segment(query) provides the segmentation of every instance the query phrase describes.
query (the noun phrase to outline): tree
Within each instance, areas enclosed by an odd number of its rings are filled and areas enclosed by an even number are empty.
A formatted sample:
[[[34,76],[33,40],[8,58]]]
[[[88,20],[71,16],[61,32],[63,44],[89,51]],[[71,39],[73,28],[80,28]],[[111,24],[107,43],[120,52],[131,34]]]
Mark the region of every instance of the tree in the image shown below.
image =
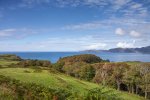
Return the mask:
[[[80,54],[82,55],[77,55],[65,57],[58,60],[60,61],[57,62],[64,62],[65,64],[72,63],[80,62],[91,63],[97,63],[102,61],[103,60],[99,57],[92,54]]]
[[[67,65],[63,66],[63,71],[68,75],[74,76],[73,69],[74,69],[72,65]]]
[[[128,87],[128,91],[134,93],[135,91],[137,95],[138,94],[138,90],[140,86],[142,76],[141,78],[140,74],[140,70],[138,66],[134,64],[132,65],[131,65],[129,69],[128,68],[128,72],[127,70],[126,73],[124,75],[124,82],[127,86]]]
[[[51,62],[46,60],[33,60],[27,59],[29,60],[24,60],[20,61],[17,65],[23,67],[29,67],[33,66],[40,67],[38,66],[43,67],[50,67],[51,66]]]
[[[90,65],[85,65],[81,67],[80,73],[80,77],[83,79],[87,80],[88,81],[92,80],[95,75],[95,69]]]
[[[64,72],[63,71],[64,62],[58,62],[52,65],[52,67],[58,71],[60,72]]]
[[[48,61],[44,60],[46,61],[42,61],[42,66],[45,67],[51,67],[51,63],[52,62]]]
[[[150,91],[150,63],[141,63],[140,65],[139,63],[140,69],[140,73],[142,77],[141,86],[141,87],[143,90],[145,94],[145,99],[147,99],[148,95],[148,94]]]
[[[113,77],[117,85],[117,90],[120,90],[120,86],[123,81],[123,78],[124,74],[127,70],[129,66],[125,63],[116,63],[113,69],[113,73],[112,77]]]

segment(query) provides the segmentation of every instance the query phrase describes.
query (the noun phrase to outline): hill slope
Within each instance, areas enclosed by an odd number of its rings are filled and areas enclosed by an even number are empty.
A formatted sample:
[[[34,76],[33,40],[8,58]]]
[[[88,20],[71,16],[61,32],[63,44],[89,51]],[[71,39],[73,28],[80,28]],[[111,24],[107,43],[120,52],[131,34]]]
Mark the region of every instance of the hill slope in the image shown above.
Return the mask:
[[[99,85],[85,81],[80,80],[60,73],[52,73],[46,70],[42,70],[42,72],[38,73],[34,72],[34,69],[26,68],[2,68],[4,69],[0,69],[0,75],[3,75],[8,76],[15,79],[22,81],[20,82],[34,83],[38,84],[43,85],[46,87],[54,87],[59,88],[57,87],[68,89],[72,89],[70,90],[76,91],[80,94],[83,95],[88,92],[86,91],[93,88],[97,88],[100,87]],[[129,94],[125,92],[121,92],[114,90],[114,93],[119,93],[120,95],[120,97],[124,98],[126,100],[141,100],[144,99],[140,97],[132,94]],[[106,90],[108,89],[107,87]]]

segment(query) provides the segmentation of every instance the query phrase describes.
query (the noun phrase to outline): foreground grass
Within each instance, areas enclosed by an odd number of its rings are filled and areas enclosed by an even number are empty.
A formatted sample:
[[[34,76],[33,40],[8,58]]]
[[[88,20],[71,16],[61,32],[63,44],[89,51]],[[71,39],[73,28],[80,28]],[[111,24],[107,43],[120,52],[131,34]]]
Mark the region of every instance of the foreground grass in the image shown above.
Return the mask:
[[[0,69],[0,75],[8,76],[12,78],[14,78],[21,81],[21,82],[34,83],[45,86],[45,87],[62,88],[63,88],[78,92],[79,94],[83,95],[88,92],[86,91],[89,90],[93,88],[97,88],[101,86],[98,85],[90,82],[80,80],[60,73],[52,73],[47,70],[42,70],[42,72],[35,72],[34,73],[35,69],[25,68],[2,68],[4,69]],[[122,92],[114,90],[115,93],[119,93],[120,94],[118,95],[126,100],[142,100],[144,99],[136,95],[131,94],[124,92]],[[106,90],[108,89],[107,87]]]
[[[63,74],[58,73],[56,74],[48,72],[50,71],[44,70],[43,71],[38,73],[34,72],[34,69],[24,68],[7,68],[5,69],[0,69],[0,73],[1,75],[10,76],[8,77],[14,78],[23,82],[31,82],[46,86],[47,87],[51,87],[58,88],[56,87],[65,88],[73,89],[75,91],[81,91],[82,93],[87,91],[85,90],[88,90],[99,86],[96,84],[84,81],[81,81],[77,79],[73,78],[69,76],[67,76]],[[25,72],[26,71],[28,72]]]

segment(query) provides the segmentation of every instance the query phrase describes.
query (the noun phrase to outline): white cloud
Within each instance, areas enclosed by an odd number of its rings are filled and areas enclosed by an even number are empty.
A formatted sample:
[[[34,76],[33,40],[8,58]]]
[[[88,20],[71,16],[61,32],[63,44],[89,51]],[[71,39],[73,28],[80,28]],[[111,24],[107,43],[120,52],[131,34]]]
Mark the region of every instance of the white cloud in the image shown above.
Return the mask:
[[[120,5],[121,6],[126,4],[132,0],[114,0],[116,1],[113,0],[110,2],[114,2],[116,5]]]
[[[117,43],[117,47],[122,48],[133,48],[135,44],[135,41],[131,42],[133,43],[123,42],[119,42]]]
[[[130,33],[131,36],[134,37],[140,37],[141,35],[142,34],[136,31],[132,30]]]
[[[0,30],[0,37],[7,37],[12,36],[15,31],[16,33],[16,29],[3,29],[5,30]]]
[[[64,48],[68,48],[66,49],[70,51],[72,50],[75,51],[80,50],[78,51],[83,50],[92,50],[90,49],[94,50],[92,49],[96,50],[101,49],[106,49],[107,44],[105,43],[101,43],[103,42],[99,39],[96,39],[92,36],[88,35],[83,37],[78,37],[68,38],[70,37],[62,38],[50,38],[47,40],[40,43],[38,43],[38,45],[42,45],[42,46],[47,48],[48,47],[53,47],[54,50],[56,46],[57,47],[58,47],[65,50]],[[58,50],[60,50],[59,48]]]
[[[53,0],[55,1],[51,0],[22,0],[22,1],[19,5],[19,7],[24,7],[31,8],[37,6],[43,5],[43,4],[48,6],[65,7],[71,6],[72,7],[76,7],[84,5],[84,6],[91,7],[96,7],[101,8],[105,7],[105,10],[102,10],[106,13],[110,13],[114,15],[115,15],[120,12],[123,14],[121,15],[133,17],[134,16],[140,15],[144,16],[142,15],[146,16],[148,11],[147,6],[143,6],[143,3],[145,4],[148,2],[146,1],[145,1],[142,3],[139,3],[135,1],[131,0]]]
[[[64,30],[79,30],[90,29],[94,29],[101,28],[102,24],[101,26],[101,23],[97,22],[93,22],[89,23],[86,23],[73,25],[68,25],[61,28]]]
[[[18,43],[10,43],[6,45],[0,45],[1,50],[9,50],[9,48],[13,48],[13,51],[30,51],[28,50],[37,51],[76,51],[96,49],[107,49],[104,47],[108,46],[106,44],[101,42],[101,40],[97,40],[91,36],[85,36],[83,37],[67,37],[63,38],[59,37],[50,37],[50,38],[38,41],[34,42],[36,41],[29,42],[25,44],[21,44],[21,45]]]
[[[119,35],[124,35],[125,33],[125,31],[121,28],[117,28],[115,31],[116,34]]]
[[[119,35],[125,35],[127,31],[129,36],[130,35],[132,37],[136,38],[141,37],[142,34],[141,33],[134,30],[132,30],[128,29],[124,30],[121,28],[117,28],[115,31],[116,34]],[[130,28],[130,27],[129,26],[129,28]]]
[[[35,34],[38,32],[32,29],[22,28],[16,29],[18,28],[11,28],[9,29],[4,29],[0,30],[0,38],[3,39],[16,39],[17,37],[17,39],[26,37],[26,36]]]
[[[142,6],[142,4],[137,3],[133,3],[135,4],[131,5],[131,8],[134,9],[141,8]]]
[[[51,0],[22,0],[22,2],[17,6],[22,7],[24,7],[31,8],[37,5],[38,5],[38,6],[42,4],[46,4],[50,3]]]
[[[95,7],[94,6],[102,7],[108,5],[108,3],[104,0],[84,0],[83,4],[86,5]]]
[[[92,44],[84,47],[85,49],[90,50],[98,50],[103,49],[108,45],[104,43],[95,43],[97,44]]]
[[[58,7],[75,7],[84,6],[82,5],[89,7],[95,7],[101,10],[102,10],[101,14],[105,14],[111,16],[117,16],[119,12],[119,16],[121,17],[136,18],[146,17],[149,13],[148,6],[143,6],[147,3],[150,3],[147,1],[146,0],[140,3],[132,0],[20,0],[20,2],[17,2],[16,5],[9,5],[8,9],[15,8],[30,8],[42,6],[45,7],[53,6]]]
[[[128,4],[126,3],[128,3],[132,0],[109,0],[112,2],[110,2],[112,5],[112,9],[117,10],[122,9],[120,8],[124,8],[122,7]]]

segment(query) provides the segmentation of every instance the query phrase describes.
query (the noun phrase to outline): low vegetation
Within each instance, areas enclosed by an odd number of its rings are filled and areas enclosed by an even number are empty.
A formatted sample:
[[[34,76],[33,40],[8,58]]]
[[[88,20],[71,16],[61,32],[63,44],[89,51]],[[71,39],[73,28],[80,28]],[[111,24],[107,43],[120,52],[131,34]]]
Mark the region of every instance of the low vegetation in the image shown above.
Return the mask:
[[[31,98],[35,100],[47,99],[52,100],[75,100],[73,99],[82,100],[143,100],[145,99],[139,96],[144,96],[146,100],[149,98],[150,88],[150,63],[134,62],[122,62],[114,63],[107,61],[103,60],[95,55],[86,54],[84,55],[77,55],[68,57],[60,58],[57,63],[53,64],[49,61],[43,60],[25,60],[21,59],[17,61],[13,59],[9,60],[3,59],[4,62],[7,61],[13,62],[8,64],[0,62],[1,67],[0,72],[0,90],[4,91],[0,93],[0,97],[10,99],[8,98],[19,99],[17,98],[26,99]],[[127,92],[121,92],[119,91],[129,91]]]
[[[0,75],[2,75],[10,79],[19,81],[20,84],[24,84],[28,85],[31,84],[35,84],[38,86],[45,87],[43,88],[53,89],[59,91],[59,88],[61,92],[63,90],[69,92],[70,96],[68,97],[69,96],[64,97],[69,100],[76,100],[74,99],[81,100],[89,100],[85,98],[89,98],[89,95],[91,92],[92,91],[97,91],[96,93],[99,93],[96,95],[105,96],[106,96],[105,98],[113,98],[112,96],[115,95],[113,96],[117,95],[116,98],[117,99],[103,99],[106,100],[118,100],[118,98],[121,98],[121,100],[144,100],[143,98],[132,94],[129,94],[125,92],[120,92],[110,88],[105,87],[105,88],[101,85],[96,84],[91,82],[86,81],[77,79],[66,75],[61,73],[54,73],[50,72],[47,70],[42,70],[42,72],[36,73],[35,73],[33,68],[4,68],[0,70]],[[2,91],[8,90],[10,92],[5,92],[6,94],[4,95],[9,95],[10,98],[12,95],[12,89],[11,91],[10,88],[8,88]],[[94,94],[90,94],[91,98],[95,98],[92,96],[96,96],[95,92]],[[63,99],[53,99],[56,100],[65,100]],[[15,95],[13,96],[17,97],[17,95]],[[98,100],[103,100],[101,99],[97,99]],[[91,100],[95,100],[95,99],[91,99]],[[98,92],[98,91],[100,91],[102,92]],[[94,89],[99,89],[97,90]],[[26,96],[25,94],[24,96]],[[51,100],[50,98],[49,100]],[[10,94],[7,94],[8,93]],[[65,93],[64,94],[65,96]],[[102,93],[104,94],[101,94]],[[72,99],[69,99],[70,98]]]
[[[5,55],[0,55],[0,60],[15,61],[21,61],[22,59],[18,56],[11,54],[3,54]]]
[[[31,60],[27,59],[29,60],[23,60],[13,66],[24,67],[51,67],[51,62],[46,60]]]
[[[69,63],[81,62],[90,63],[97,63],[103,61],[101,58],[91,54],[81,54],[83,55],[78,55],[70,56],[62,58],[59,59],[58,63],[61,62],[62,64],[62,62],[66,64]]]

